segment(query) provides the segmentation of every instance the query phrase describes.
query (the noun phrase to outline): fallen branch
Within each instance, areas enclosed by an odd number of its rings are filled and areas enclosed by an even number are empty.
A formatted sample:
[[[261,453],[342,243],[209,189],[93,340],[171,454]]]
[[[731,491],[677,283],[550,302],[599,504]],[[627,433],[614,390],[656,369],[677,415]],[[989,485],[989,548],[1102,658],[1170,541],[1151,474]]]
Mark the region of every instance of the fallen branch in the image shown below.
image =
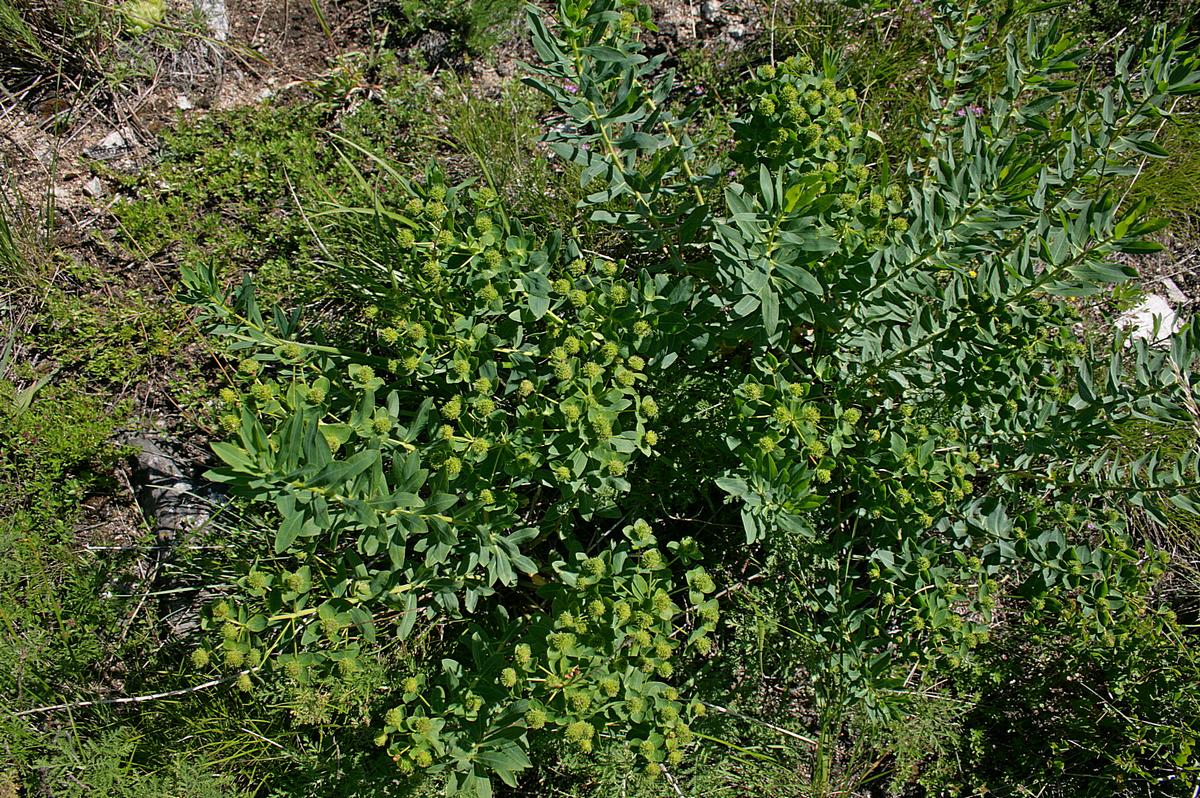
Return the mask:
[[[680,787],[677,781],[666,767],[666,766],[660,764],[661,771],[669,784],[673,789],[678,798],[687,798],[687,797]]]
[[[236,680],[242,675],[252,673],[249,669],[234,675],[208,681],[191,687],[145,695],[86,701],[45,706],[21,711],[14,713],[18,717],[49,712],[78,709],[96,706],[138,703],[186,695],[198,692]]]
[[[815,747],[819,745],[818,741],[802,735],[785,728],[772,724],[763,720],[751,717],[724,707],[706,702],[701,702],[705,707],[749,722],[758,724],[784,735],[798,740]]]

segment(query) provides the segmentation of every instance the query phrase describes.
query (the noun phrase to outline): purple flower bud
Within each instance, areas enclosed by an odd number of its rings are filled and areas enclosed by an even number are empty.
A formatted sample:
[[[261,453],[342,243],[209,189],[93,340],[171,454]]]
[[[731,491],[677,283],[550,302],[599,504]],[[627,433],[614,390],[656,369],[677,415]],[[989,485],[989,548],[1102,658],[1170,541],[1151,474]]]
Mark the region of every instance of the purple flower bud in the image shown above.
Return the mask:
[[[576,94],[578,91],[578,87],[574,84],[570,82],[566,82],[564,85],[564,90],[571,94]]]

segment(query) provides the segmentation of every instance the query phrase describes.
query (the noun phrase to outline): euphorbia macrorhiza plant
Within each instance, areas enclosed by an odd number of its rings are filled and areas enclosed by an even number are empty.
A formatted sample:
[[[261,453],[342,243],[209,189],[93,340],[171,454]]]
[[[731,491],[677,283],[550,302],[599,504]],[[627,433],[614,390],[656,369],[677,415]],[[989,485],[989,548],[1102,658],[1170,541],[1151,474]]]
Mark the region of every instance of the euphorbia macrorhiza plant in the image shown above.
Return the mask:
[[[1075,82],[1081,50],[1038,17],[998,54],[985,46],[987,19],[970,3],[936,3],[940,84],[932,86],[923,136],[903,170],[889,170],[835,61],[798,55],[756,69],[750,106],[731,125],[736,139],[721,157],[692,140],[697,104],[638,40],[650,16],[642,5],[562,0],[552,26],[532,7],[528,16],[539,63],[526,82],[549,96],[570,121],[545,134],[546,145],[576,168],[591,219],[621,238],[619,253],[557,235],[535,240],[505,208],[503,186],[449,185],[437,167],[411,182],[380,158],[347,146],[346,155],[402,188],[344,216],[367,218],[372,257],[347,257],[342,267],[361,309],[351,345],[327,337],[328,324],[257,307],[251,280],[229,295],[211,270],[188,271],[185,284],[239,365],[221,421],[233,439],[215,444],[217,480],[270,528],[237,583],[203,615],[211,636],[193,659],[199,667],[242,674],[241,683],[343,674],[419,635],[425,664],[395,677],[376,740],[401,769],[446,772],[450,791],[490,795],[493,775],[515,785],[533,735],[555,730],[585,753],[605,738],[626,742],[653,775],[684,760],[702,704],[687,675],[719,642],[716,584],[706,569],[705,526],[680,521],[699,513],[740,515],[746,540],[788,578],[773,583],[784,621],[814,644],[805,654],[822,713],[850,706],[887,716],[897,687],[914,668],[963,667],[985,638],[998,600],[1029,613],[1064,612],[1098,640],[1115,640],[1141,605],[1150,554],[1132,536],[1118,508],[1197,511],[1198,456],[1161,454],[1153,431],[1189,421],[1199,329],[1193,322],[1160,348],[1141,341],[1081,342],[1077,300],[1135,276],[1121,254],[1153,251],[1146,203],[1123,207],[1117,188],[1142,159],[1164,155],[1153,134],[1177,97],[1200,91],[1200,65],[1179,34],[1158,30],[1116,60],[1113,79],[1098,89]],[[667,423],[697,399],[673,387],[732,364],[742,374],[708,411],[728,456],[699,464],[715,502],[671,506],[669,494],[646,503],[644,473],[674,432]],[[1148,424],[1146,455],[1130,462],[1116,434],[1130,418]]]

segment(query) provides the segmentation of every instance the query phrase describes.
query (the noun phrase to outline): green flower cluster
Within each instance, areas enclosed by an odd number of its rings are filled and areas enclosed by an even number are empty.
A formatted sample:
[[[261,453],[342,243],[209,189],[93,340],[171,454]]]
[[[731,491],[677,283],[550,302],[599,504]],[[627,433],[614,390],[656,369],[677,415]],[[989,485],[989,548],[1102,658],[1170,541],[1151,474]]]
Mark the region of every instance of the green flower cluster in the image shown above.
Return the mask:
[[[851,251],[857,248],[877,249],[890,237],[908,229],[908,218],[903,215],[902,190],[898,183],[879,184],[868,162],[867,146],[869,133],[858,120],[857,93],[853,88],[839,89],[830,70],[814,74],[812,60],[804,54],[786,58],[778,67],[761,66],[751,90],[755,99],[748,114],[732,122],[737,142],[731,158],[748,169],[787,167],[795,176],[809,179],[813,195],[829,197],[822,217],[836,233],[840,246]]]

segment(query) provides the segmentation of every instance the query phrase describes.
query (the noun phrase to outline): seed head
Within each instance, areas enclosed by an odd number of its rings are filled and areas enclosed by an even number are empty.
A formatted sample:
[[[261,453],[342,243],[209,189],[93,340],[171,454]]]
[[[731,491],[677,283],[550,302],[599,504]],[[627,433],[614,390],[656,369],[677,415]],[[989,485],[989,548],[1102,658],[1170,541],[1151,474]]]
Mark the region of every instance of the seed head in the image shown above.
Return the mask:
[[[568,740],[573,743],[578,743],[584,740],[591,740],[595,733],[594,727],[589,723],[585,721],[577,721],[567,725],[566,734]]]
[[[656,549],[650,548],[641,553],[641,563],[643,567],[649,570],[658,570],[664,567],[664,562],[661,553]]]

